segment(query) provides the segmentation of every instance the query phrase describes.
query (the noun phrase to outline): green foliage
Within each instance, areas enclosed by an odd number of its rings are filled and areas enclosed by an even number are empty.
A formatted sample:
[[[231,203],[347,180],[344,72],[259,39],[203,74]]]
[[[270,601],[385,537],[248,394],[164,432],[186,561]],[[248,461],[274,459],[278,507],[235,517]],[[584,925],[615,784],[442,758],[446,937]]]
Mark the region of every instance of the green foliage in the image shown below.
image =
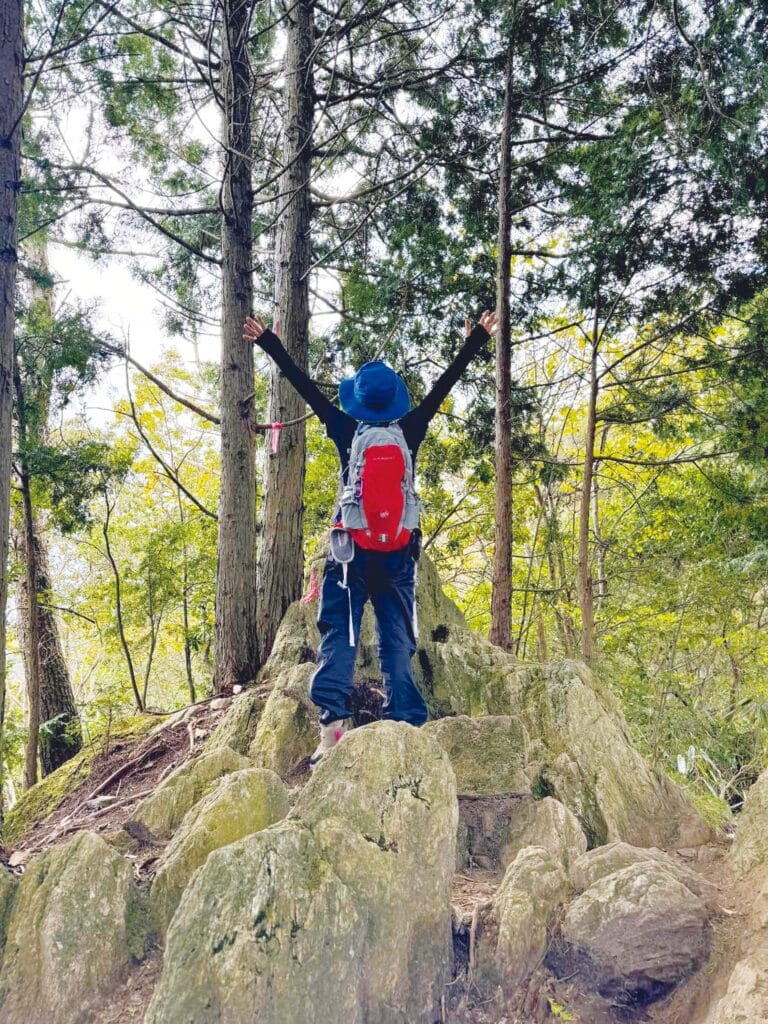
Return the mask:
[[[691,798],[697,810],[702,817],[713,829],[720,831],[733,822],[733,815],[728,802],[708,792],[704,792],[694,788],[690,793]]]

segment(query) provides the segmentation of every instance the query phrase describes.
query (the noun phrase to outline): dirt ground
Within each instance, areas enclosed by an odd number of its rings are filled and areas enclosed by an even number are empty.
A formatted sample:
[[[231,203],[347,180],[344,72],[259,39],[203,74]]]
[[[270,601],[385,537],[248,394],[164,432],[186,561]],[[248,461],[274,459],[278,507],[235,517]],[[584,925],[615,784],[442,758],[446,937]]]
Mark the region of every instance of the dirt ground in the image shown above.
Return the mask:
[[[133,739],[111,739],[107,736],[98,738],[105,748],[96,756],[87,778],[64,799],[51,814],[36,824],[18,843],[2,850],[2,860],[13,869],[34,853],[42,851],[78,831],[88,829],[103,834],[121,828],[138,801],[153,791],[164,778],[191,757],[197,756],[211,731],[230,705],[230,698],[218,698],[199,703],[167,717],[158,717],[158,725],[138,743]]]

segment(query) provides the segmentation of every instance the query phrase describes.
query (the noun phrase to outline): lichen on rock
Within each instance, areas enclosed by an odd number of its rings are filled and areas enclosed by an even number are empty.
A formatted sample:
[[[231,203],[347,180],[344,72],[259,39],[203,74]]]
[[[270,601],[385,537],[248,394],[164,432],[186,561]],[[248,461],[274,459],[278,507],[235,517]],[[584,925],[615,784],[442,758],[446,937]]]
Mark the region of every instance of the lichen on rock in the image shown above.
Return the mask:
[[[125,976],[133,963],[143,957],[152,933],[145,903],[134,886],[131,865],[94,833],[82,831],[69,841],[31,860],[20,882],[8,925],[8,935],[0,976],[0,1019],[6,1024],[82,1024]]]
[[[203,1024],[279,1024],[324,1019],[363,1022],[358,1008],[360,979],[358,955],[366,926],[350,890],[341,882],[323,858],[310,831],[297,821],[286,821],[213,852],[193,878],[169,929],[163,972],[146,1016],[146,1024],[179,1024],[180,1020]]]
[[[547,797],[539,801],[532,801],[521,804],[517,813],[511,819],[507,838],[502,853],[502,866],[505,867],[515,859],[519,852],[527,847],[541,847],[552,853],[567,872],[571,866],[587,850],[587,840],[576,817],[560,801]]]
[[[139,823],[157,839],[166,840],[170,838],[186,814],[210,789],[224,775],[250,766],[248,759],[225,745],[190,761],[186,762],[164,780],[152,794],[140,802],[129,819],[129,823]]]
[[[242,755],[247,754],[268,697],[268,691],[262,686],[249,688],[235,697],[232,703],[206,741],[203,751],[211,752],[224,748],[229,748]]]
[[[459,795],[491,795],[530,792],[531,784],[527,771],[529,740],[522,722],[513,716],[489,716],[474,718],[464,715],[444,718],[425,724],[424,729],[435,737],[446,752],[456,775]]]
[[[637,862],[598,880],[567,906],[558,938],[548,953],[547,963],[557,976],[578,977],[579,983],[620,1004],[631,1005],[647,1003],[666,995],[675,985],[688,976],[703,962],[708,948],[708,910],[703,901],[671,875],[657,860]]]
[[[450,885],[454,866],[457,813],[455,778],[445,753],[431,736],[403,723],[381,722],[350,732],[323,760],[286,820],[211,853],[193,876],[169,929],[162,976],[147,1017],[147,1024],[176,1024],[180,1020],[194,1020],[196,1024],[279,1024],[327,1018],[358,1024],[431,1024],[451,968]]]
[[[244,769],[228,774],[219,781],[208,795],[195,804],[187,814],[157,863],[155,876],[151,890],[151,900],[161,927],[166,928],[193,873],[213,851],[270,826],[285,817],[289,809],[288,793],[283,783],[273,772],[261,769]]]
[[[254,765],[271,770],[286,779],[302,760],[310,755],[317,745],[319,709],[310,701],[308,694],[309,682],[315,666],[302,664],[284,669],[274,680],[274,686],[264,708],[249,748],[248,755]]]
[[[527,847],[519,852],[508,868],[493,899],[481,915],[474,951],[473,980],[481,992],[489,996],[499,987],[506,993],[511,993],[526,980],[543,960],[548,946],[548,926],[554,912],[567,896],[569,889],[567,876],[558,858],[542,847]]]
[[[666,776],[653,770],[635,749],[616,699],[583,663],[564,661],[549,665],[521,667],[509,694],[510,706],[523,718],[532,740],[540,743],[543,749],[542,790],[564,803],[578,818],[588,838],[590,848],[619,840],[641,846],[690,847],[710,841],[713,833],[694,808],[686,793]]]

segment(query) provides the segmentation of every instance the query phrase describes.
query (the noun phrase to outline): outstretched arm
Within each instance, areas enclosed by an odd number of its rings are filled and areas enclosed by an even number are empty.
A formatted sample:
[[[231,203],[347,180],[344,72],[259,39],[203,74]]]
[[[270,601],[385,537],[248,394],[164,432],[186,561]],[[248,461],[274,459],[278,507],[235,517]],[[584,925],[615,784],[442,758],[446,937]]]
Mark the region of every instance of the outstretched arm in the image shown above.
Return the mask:
[[[336,426],[338,418],[344,415],[319,389],[303,370],[295,362],[283,346],[278,334],[267,328],[260,317],[248,317],[243,327],[243,338],[259,345],[269,356],[330,432],[331,428]],[[279,332],[279,322],[276,327]]]
[[[429,423],[438,411],[441,405],[470,363],[485,345],[489,337],[496,332],[498,320],[495,312],[485,310],[481,316],[478,324],[472,329],[469,319],[465,319],[465,342],[456,357],[435,383],[433,387],[420,404],[403,418],[402,423],[403,430],[409,433],[418,446],[425,434]]]

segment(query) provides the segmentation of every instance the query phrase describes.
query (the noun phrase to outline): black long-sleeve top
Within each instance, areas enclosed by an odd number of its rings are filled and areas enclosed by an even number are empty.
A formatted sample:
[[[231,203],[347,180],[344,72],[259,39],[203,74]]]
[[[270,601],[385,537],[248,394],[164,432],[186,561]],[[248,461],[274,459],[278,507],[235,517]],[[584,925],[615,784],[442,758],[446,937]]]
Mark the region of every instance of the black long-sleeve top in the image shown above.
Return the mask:
[[[334,441],[340,458],[343,475],[347,472],[351,443],[359,421],[332,403],[294,361],[283,346],[279,337],[267,328],[256,342],[267,353],[325,426],[328,437]],[[425,436],[429,423],[464,371],[483,347],[491,335],[478,323],[466,339],[461,349],[447,369],[443,372],[423,401],[398,421],[402,430],[414,464],[418,450]]]

